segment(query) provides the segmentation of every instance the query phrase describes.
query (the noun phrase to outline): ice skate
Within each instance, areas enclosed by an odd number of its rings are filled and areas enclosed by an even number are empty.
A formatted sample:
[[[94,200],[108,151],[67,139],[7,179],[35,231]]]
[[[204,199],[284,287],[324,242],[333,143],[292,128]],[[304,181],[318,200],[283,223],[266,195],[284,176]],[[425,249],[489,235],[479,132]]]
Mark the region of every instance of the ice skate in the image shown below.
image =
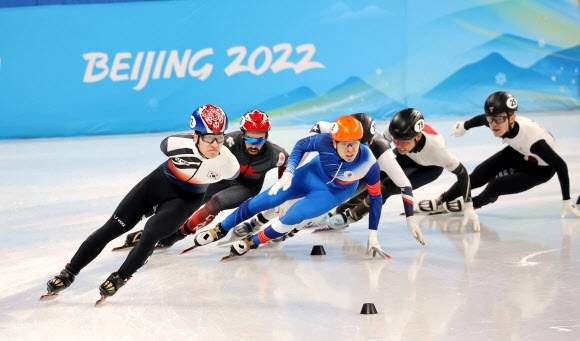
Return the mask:
[[[221,223],[218,223],[214,228],[201,232],[195,237],[194,241],[195,245],[183,250],[181,254],[188,252],[200,246],[206,245],[213,242],[223,238],[228,233],[221,227]]]
[[[202,246],[216,241],[223,238],[227,233],[227,231],[223,230],[221,223],[218,223],[214,228],[201,232],[195,237],[194,241],[196,246]]]
[[[126,284],[130,277],[126,279],[122,279],[117,272],[114,272],[100,285],[99,290],[101,297],[95,304],[95,306],[101,303],[107,298],[114,295],[120,288]]]
[[[167,249],[168,248],[172,246],[177,242],[184,239],[186,236],[179,229],[172,234],[158,241],[155,246],[155,250]]]
[[[39,300],[46,300],[53,299],[57,297],[59,292],[67,288],[74,282],[75,276],[69,270],[65,268],[61,272],[60,274],[55,276],[55,277],[47,282],[47,294],[41,296]]]
[[[328,212],[324,214],[316,221],[316,226],[326,226],[328,219],[332,217],[333,215],[333,213],[332,212]]]
[[[112,251],[116,251],[134,247],[139,241],[141,237],[143,231],[142,230],[131,233],[129,233],[126,237],[126,239],[123,245],[116,247],[113,248]]]
[[[235,226],[232,230],[232,234],[230,239],[220,241],[217,245],[219,246],[237,241],[242,239],[253,233],[258,232],[261,228],[263,224],[255,217],[250,220],[251,221],[241,223]]]
[[[446,202],[443,203],[444,210],[448,212],[461,212],[463,211],[465,207],[465,203],[462,197],[459,198],[459,199]]]
[[[414,213],[422,213],[431,215],[433,214],[437,214],[444,213],[445,210],[443,206],[442,201],[443,194],[441,194],[439,198],[426,200],[421,200],[418,205],[418,211]]]
[[[270,240],[266,245],[275,245],[279,244],[287,239],[295,236],[295,234],[301,231],[295,228],[294,229],[280,237]]]
[[[349,223],[353,223],[357,221],[353,216],[353,215],[350,209],[346,209],[344,212],[335,215],[327,221],[327,227],[329,227],[335,230],[341,229],[345,228],[349,226]]]
[[[437,199],[423,200],[419,202],[419,210],[415,213],[420,213],[432,215],[437,214],[443,214],[451,212],[462,212],[465,206],[463,198],[442,203],[442,195]]]
[[[245,254],[251,249],[255,249],[259,246],[253,243],[252,236],[249,236],[233,244],[230,248],[230,255],[228,255],[222,258],[221,261],[231,258],[235,256],[241,256]]]

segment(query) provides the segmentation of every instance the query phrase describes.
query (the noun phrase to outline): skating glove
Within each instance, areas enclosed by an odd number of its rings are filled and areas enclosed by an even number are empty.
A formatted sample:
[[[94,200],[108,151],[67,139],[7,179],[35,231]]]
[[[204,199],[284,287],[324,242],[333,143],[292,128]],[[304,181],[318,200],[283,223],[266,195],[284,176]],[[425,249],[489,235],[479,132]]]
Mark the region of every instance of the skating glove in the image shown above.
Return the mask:
[[[285,172],[284,172],[282,176],[280,178],[270,189],[268,193],[270,195],[276,195],[281,188],[284,192],[285,191],[289,188],[292,182],[293,173]]]
[[[480,226],[477,214],[475,212],[472,201],[470,201],[465,203],[464,216],[462,223],[462,227],[465,227],[470,220],[472,221],[473,225],[474,231],[479,232],[480,230]]]
[[[565,218],[569,213],[578,216],[576,217],[580,217],[580,210],[578,210],[576,206],[573,204],[571,199],[567,200],[563,200],[563,202],[561,218]]]
[[[406,219],[408,228],[411,233],[416,240],[423,245],[425,245],[425,244],[421,229],[419,227],[416,223],[413,216],[407,216]]]
[[[458,122],[452,127],[450,135],[455,137],[459,137],[464,135],[467,131],[464,127],[464,122],[462,121],[460,122]]]
[[[369,230],[368,240],[366,253],[366,257],[369,257],[372,251],[373,257],[374,258],[375,258],[377,254],[385,260],[393,258],[384,251],[382,249],[378,242],[377,234],[377,230]]]

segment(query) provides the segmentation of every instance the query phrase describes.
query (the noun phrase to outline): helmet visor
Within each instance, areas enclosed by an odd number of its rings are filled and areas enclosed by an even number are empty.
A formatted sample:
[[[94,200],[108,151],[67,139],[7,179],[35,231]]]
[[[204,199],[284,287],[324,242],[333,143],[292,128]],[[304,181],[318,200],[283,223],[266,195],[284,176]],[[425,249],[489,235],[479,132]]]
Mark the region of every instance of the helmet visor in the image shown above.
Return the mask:
[[[393,138],[393,141],[395,145],[402,146],[408,145],[414,140],[412,139],[399,139]]]
[[[251,145],[262,145],[266,143],[266,138],[262,137],[257,138],[251,137],[244,135],[243,138],[243,140],[247,143]]]
[[[215,141],[216,141],[219,143],[223,143],[225,139],[225,135],[223,134],[201,134],[200,137],[203,142],[211,144],[212,143]]]
[[[340,141],[335,143],[337,143],[337,147],[346,149],[350,147],[356,148],[360,146],[360,140],[356,140],[352,141]]]
[[[490,124],[493,122],[497,124],[500,124],[504,122],[508,119],[509,115],[486,115],[487,122]]]

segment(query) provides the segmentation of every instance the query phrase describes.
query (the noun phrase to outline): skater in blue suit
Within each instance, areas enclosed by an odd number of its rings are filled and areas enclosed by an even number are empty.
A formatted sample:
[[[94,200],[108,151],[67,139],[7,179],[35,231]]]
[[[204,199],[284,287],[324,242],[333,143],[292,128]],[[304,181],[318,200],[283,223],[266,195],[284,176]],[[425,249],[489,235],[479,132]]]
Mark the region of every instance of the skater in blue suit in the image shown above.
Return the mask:
[[[316,218],[349,198],[357,188],[359,179],[365,178],[369,192],[370,202],[369,227],[369,237],[366,255],[373,253],[373,258],[377,254],[386,260],[391,257],[380,248],[377,236],[377,228],[381,213],[382,203],[380,188],[380,167],[368,146],[360,144],[360,140],[363,136],[363,125],[352,116],[342,116],[335,120],[329,134],[320,134],[304,138],[297,142],[290,156],[287,168],[280,179],[267,191],[263,192],[244,203],[214,228],[199,233],[194,240],[197,246],[205,245],[223,238],[233,227],[260,212],[277,206],[289,200],[301,198],[291,207],[281,219],[274,222],[268,227],[235,243],[231,248],[231,254],[240,256],[264,243],[284,235],[305,220]],[[301,167],[297,168],[305,153],[317,151],[319,155]]]

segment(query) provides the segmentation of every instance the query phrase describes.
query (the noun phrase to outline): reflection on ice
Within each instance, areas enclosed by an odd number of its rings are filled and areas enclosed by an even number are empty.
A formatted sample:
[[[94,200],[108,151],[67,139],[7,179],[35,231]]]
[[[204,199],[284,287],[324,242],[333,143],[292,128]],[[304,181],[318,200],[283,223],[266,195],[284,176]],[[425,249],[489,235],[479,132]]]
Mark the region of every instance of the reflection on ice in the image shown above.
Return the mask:
[[[212,340],[239,339],[272,340],[320,339],[349,340],[575,340],[580,332],[580,311],[578,307],[580,274],[580,219],[560,219],[561,201],[557,178],[522,195],[507,196],[480,210],[481,233],[461,226],[461,215],[417,216],[417,221],[423,232],[426,245],[421,247],[410,235],[400,211],[400,197],[390,198],[384,206],[378,236],[383,249],[394,258],[390,262],[365,257],[367,237],[366,218],[344,230],[316,233],[306,230],[280,244],[264,247],[238,258],[219,263],[229,248],[212,245],[180,255],[181,250],[194,244],[189,237],[167,250],[157,251],[122,290],[96,310],[92,305],[98,297],[98,285],[126,257],[126,252],[108,252],[111,246],[123,243],[121,236],[78,276],[74,284],[52,302],[38,302],[38,297],[45,292],[46,281],[63,268],[83,239],[106,219],[125,193],[163,159],[157,146],[166,134],[41,140],[0,141],[0,271],[3,279],[0,283],[0,331],[3,339],[137,339],[141,340],[178,339]],[[580,155],[578,135],[580,116],[555,116],[541,122],[556,134],[559,150],[568,164],[573,198],[580,194]],[[482,158],[503,147],[498,141],[474,135],[460,139],[447,139],[449,147],[470,170]],[[452,175],[443,175],[434,183],[415,191],[415,200],[438,197],[454,180]],[[304,135],[309,127],[272,129],[272,140],[288,149],[298,136]],[[378,315],[360,315],[361,306],[369,301],[375,304]],[[430,122],[444,133],[455,119]],[[326,256],[311,256],[312,245],[324,245]],[[277,176],[270,173],[266,185],[271,185]],[[29,161],[34,155],[34,167]]]

